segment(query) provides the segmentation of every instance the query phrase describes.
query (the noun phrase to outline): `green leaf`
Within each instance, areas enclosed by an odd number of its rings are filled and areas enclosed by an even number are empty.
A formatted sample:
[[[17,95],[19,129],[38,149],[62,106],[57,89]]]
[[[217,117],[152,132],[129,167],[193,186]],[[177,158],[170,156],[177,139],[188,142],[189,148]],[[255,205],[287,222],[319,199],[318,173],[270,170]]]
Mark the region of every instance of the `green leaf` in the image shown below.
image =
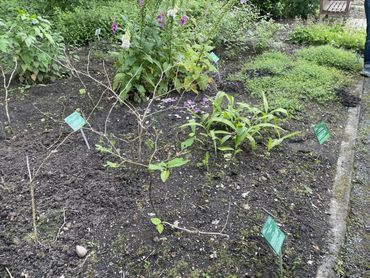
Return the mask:
[[[264,92],[262,93],[263,101],[264,109],[266,113],[268,113],[269,107],[267,99],[265,94]]]
[[[218,150],[226,152],[229,151],[233,152],[234,150],[234,148],[225,146],[226,147],[219,147]]]
[[[162,166],[163,165],[155,164],[149,164],[148,167],[149,170],[152,171],[162,171],[166,168]]]
[[[208,126],[212,126],[210,125],[214,123],[219,124],[221,123],[228,126],[234,130],[236,129],[235,125],[230,121],[226,119],[219,117],[212,117],[208,122]]]
[[[176,158],[172,160],[167,163],[167,164],[169,168],[179,167],[184,165],[188,163],[189,161],[190,160],[185,160],[182,158]]]
[[[107,161],[106,164],[103,165],[107,168],[113,169],[116,169],[120,167],[120,164],[109,161]]]
[[[295,132],[291,133],[279,139],[272,139],[271,137],[269,138],[267,148],[268,146],[268,151],[272,150],[275,147],[279,145],[285,140],[294,136],[300,134],[300,132]]]
[[[163,182],[165,183],[168,179],[170,175],[170,171],[167,169],[168,170],[164,170],[162,171],[160,176],[162,181]]]
[[[45,37],[48,39],[51,44],[54,44],[55,42],[51,35],[46,33],[44,33]]]
[[[183,85],[181,81],[180,82],[179,78],[176,77],[174,80],[174,84],[176,91],[180,92],[181,90],[182,88],[183,90]]]
[[[195,137],[190,137],[192,138],[189,138],[183,142],[181,144],[181,150],[184,150],[188,148],[193,145],[194,141],[195,141]]]
[[[157,225],[161,224],[161,220],[158,218],[151,218],[150,221],[151,219],[151,223],[157,226]]]
[[[160,224],[156,225],[156,228],[159,234],[160,234],[164,231],[164,227],[163,224]]]

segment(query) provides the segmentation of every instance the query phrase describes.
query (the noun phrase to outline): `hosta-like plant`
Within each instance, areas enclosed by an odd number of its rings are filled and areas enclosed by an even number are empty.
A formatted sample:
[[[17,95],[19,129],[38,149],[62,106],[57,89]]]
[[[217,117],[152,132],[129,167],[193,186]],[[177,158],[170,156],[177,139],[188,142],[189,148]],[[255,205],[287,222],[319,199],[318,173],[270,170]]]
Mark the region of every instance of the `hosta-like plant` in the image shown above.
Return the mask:
[[[17,59],[18,66],[17,71],[17,75],[22,82],[32,83],[52,81],[63,74],[62,68],[57,61],[64,61],[62,37],[58,34],[52,31],[50,22],[40,16],[30,15],[24,11],[20,10],[17,17],[7,22],[0,22],[0,61],[5,64],[5,68],[11,66]]]

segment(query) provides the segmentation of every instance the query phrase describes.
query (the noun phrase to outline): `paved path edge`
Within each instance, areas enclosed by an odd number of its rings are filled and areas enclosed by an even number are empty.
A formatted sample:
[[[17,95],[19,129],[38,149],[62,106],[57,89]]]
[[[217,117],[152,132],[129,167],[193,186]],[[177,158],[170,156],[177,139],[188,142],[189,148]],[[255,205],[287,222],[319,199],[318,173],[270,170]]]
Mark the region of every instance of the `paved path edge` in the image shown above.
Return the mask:
[[[322,258],[316,273],[316,278],[331,278],[335,277],[335,267],[339,253],[344,242],[346,233],[346,220],[349,206],[351,189],[353,168],[355,149],[359,123],[361,108],[361,104],[356,107],[348,109],[348,117],[344,133],[344,138],[341,145],[332,192],[332,198],[330,204],[329,232],[326,239],[327,243],[327,252]],[[355,89],[357,96],[361,97],[364,89],[365,90],[365,80],[361,80],[357,82]]]

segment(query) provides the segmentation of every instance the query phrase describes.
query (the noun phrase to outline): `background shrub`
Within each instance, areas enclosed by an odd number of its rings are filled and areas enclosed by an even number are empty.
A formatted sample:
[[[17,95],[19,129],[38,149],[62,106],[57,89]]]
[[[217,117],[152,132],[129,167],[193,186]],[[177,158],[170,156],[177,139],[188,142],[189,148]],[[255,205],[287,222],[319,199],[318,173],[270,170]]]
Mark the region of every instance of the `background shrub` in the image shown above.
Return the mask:
[[[18,15],[10,21],[0,22],[1,27],[0,32],[0,61],[5,63],[10,69],[17,60],[17,74],[20,80],[29,83],[44,82],[53,81],[63,73],[61,66],[54,60],[64,61],[64,57],[63,53],[64,45],[62,42],[62,38],[59,34],[52,31],[50,22],[43,18],[35,15],[30,15],[21,9]]]
[[[307,18],[307,16],[311,14],[315,15],[317,13],[319,5],[319,0],[252,0],[252,4],[253,2],[260,10],[263,15],[270,14],[274,18],[292,18],[298,16],[298,17]]]
[[[349,29],[341,25],[337,24],[333,24],[319,23],[321,24],[298,25],[293,31],[290,37],[291,41],[296,43],[312,45],[319,45],[330,44],[336,47],[343,47],[343,48],[355,50],[359,47],[359,49],[363,51],[366,38],[366,34],[364,30],[355,30]]]

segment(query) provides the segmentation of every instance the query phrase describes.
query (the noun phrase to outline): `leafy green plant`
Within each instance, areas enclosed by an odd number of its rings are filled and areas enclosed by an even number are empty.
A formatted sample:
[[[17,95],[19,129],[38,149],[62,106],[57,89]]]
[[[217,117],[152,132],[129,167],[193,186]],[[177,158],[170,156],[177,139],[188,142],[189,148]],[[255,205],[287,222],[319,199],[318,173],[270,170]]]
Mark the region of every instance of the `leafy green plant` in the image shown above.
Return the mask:
[[[210,155],[208,151],[205,154],[205,155],[202,161],[196,165],[199,167],[203,167],[206,168],[207,171],[209,171],[209,161]]]
[[[258,12],[254,6],[245,4],[243,5],[234,6],[228,13],[227,11],[221,21],[221,27],[219,33],[215,36],[215,40],[216,44],[226,46],[226,49],[230,51],[244,47],[249,37],[247,32],[253,28],[255,23],[259,18]]]
[[[161,220],[158,218],[151,218],[151,222],[154,226],[155,225],[156,228],[159,234],[161,234],[164,230],[164,225],[163,225]]]
[[[356,54],[351,52],[336,48],[332,46],[328,45],[322,45],[324,46],[311,47],[300,50],[296,53],[297,57],[309,61],[313,62],[319,65],[337,68],[337,69],[345,71],[354,72],[359,72],[362,68],[362,64],[358,63],[357,60]]]
[[[168,179],[170,175],[170,169],[180,167],[188,163],[189,161],[190,160],[185,160],[182,158],[176,158],[167,162],[163,162],[165,161],[155,164],[149,164],[148,168],[150,172],[151,171],[158,171],[161,173],[160,175],[162,182],[164,182],[165,183]]]
[[[275,36],[277,32],[282,26],[274,21],[275,20],[263,18],[256,22],[253,29],[249,30],[248,35],[249,41],[257,53],[260,53],[267,49],[271,48],[275,48],[277,45],[277,40]]]
[[[329,44],[336,47],[350,49],[354,51],[358,48],[363,52],[366,38],[366,34],[364,30],[354,30],[338,24],[330,24],[324,23],[314,24],[312,23],[307,25],[299,25],[295,27],[290,37],[290,40],[295,43],[311,45],[322,45]]]
[[[186,15],[181,16],[177,14],[177,6],[169,6],[168,15],[163,12],[158,12],[159,16],[154,18],[155,11],[149,9],[145,1],[143,5],[138,11],[140,20],[140,25],[123,17],[125,24],[124,29],[119,29],[118,34],[123,33],[121,47],[119,51],[113,53],[117,60],[115,64],[116,74],[114,79],[113,88],[119,91],[121,99],[125,99],[131,97],[136,101],[140,101],[145,100],[155,92],[158,95],[168,92],[170,88],[174,88],[178,91],[185,89],[186,90],[197,92],[198,88],[204,90],[211,80],[208,74],[215,69],[211,62],[209,52],[212,48],[205,39],[200,42],[191,39],[190,24]]]
[[[209,140],[212,142],[215,152],[220,151],[235,155],[242,151],[241,147],[244,142],[248,142],[253,151],[257,146],[256,138],[261,137],[270,130],[283,130],[278,124],[278,115],[287,116],[287,111],[279,108],[270,111],[267,99],[263,94],[263,108],[261,109],[242,102],[236,103],[234,97],[223,92],[218,92],[213,102],[213,109],[211,113],[199,117],[199,121],[191,120],[186,124],[181,127],[191,127],[191,132],[188,139],[182,143],[184,146],[189,147],[197,140],[205,144]],[[201,129],[200,135],[196,135],[196,127]],[[290,137],[280,137],[280,133],[278,133],[280,141]]]
[[[1,27],[0,32],[0,59],[6,63],[12,64],[15,59],[18,64],[17,74],[20,80],[26,82],[30,83],[54,81],[58,77],[65,73],[60,65],[55,60],[60,61],[64,61],[62,37],[59,34],[52,31],[50,22],[43,18],[35,15],[30,15],[24,11],[20,10],[17,17],[7,22],[0,22]]]

